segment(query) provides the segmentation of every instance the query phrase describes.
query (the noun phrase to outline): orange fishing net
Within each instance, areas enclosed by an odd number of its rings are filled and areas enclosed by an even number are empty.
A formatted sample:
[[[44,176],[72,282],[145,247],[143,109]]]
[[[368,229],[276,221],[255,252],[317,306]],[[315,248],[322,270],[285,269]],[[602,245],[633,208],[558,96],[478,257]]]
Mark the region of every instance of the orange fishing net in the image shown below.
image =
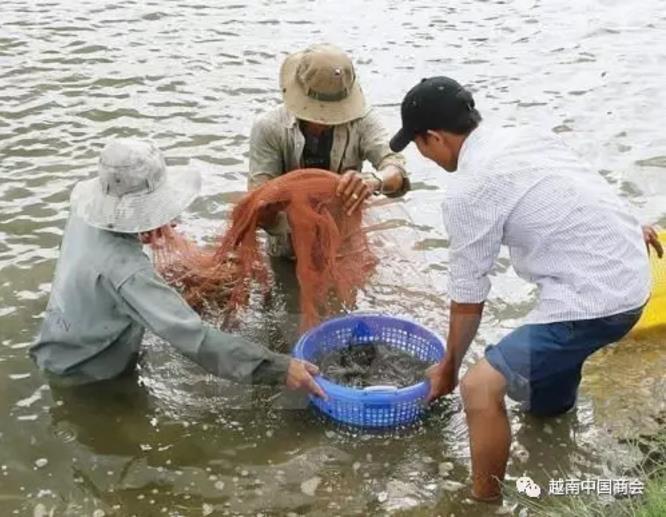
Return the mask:
[[[271,277],[265,252],[257,236],[261,223],[279,210],[285,211],[291,230],[291,239],[296,259],[296,273],[300,289],[301,331],[308,329],[340,305],[349,306],[354,303],[357,289],[364,286],[375,269],[378,260],[369,248],[366,236],[361,227],[362,211],[358,210],[350,216],[345,215],[341,198],[336,196],[336,190],[340,177],[334,173],[316,169],[303,169],[291,172],[266,183],[245,195],[233,209],[230,227],[213,246],[201,247],[176,232],[170,231],[161,246],[155,248],[155,259],[157,267],[167,280],[179,289],[188,302],[198,311],[221,310],[229,321],[238,311],[249,304],[251,290],[258,285],[266,294],[271,288]]]

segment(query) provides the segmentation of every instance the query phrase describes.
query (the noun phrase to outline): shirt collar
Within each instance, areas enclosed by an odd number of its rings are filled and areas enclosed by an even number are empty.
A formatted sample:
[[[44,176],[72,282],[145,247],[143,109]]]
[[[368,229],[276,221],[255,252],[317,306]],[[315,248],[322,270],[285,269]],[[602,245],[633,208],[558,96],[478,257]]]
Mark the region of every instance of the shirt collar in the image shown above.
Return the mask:
[[[286,116],[283,122],[284,122],[284,126],[287,128],[294,128],[298,126],[298,120],[295,115],[294,115],[285,108],[286,114]]]
[[[464,140],[459,152],[458,161],[458,168],[460,168],[473,152],[486,130],[483,120]]]

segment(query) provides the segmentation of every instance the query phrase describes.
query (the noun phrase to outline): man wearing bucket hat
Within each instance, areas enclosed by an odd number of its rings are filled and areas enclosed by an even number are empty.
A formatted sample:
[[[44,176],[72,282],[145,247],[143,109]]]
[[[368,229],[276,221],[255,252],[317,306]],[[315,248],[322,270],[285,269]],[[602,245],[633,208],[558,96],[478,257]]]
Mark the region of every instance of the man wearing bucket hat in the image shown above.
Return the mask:
[[[72,385],[112,379],[134,368],[145,328],[171,344],[213,374],[240,382],[273,384],[284,383],[291,389],[302,388],[320,396],[324,395],[311,376],[317,371],[315,366],[266,349],[241,337],[228,334],[205,325],[178,293],[167,285],[154,268],[141,246],[169,231],[172,222],[197,197],[200,187],[200,175],[194,171],[167,171],[162,152],[150,142],[120,138],[109,143],[101,153],[97,177],[76,184],[71,196],[71,213],[66,227],[50,297],[39,334],[29,354],[57,385]]]
[[[388,145],[388,135],[375,112],[368,107],[351,60],[344,52],[332,45],[318,44],[287,57],[280,70],[280,84],[284,105],[257,118],[251,130],[248,187],[253,188],[271,179],[299,168],[322,168],[342,175],[337,194],[342,197],[349,214],[357,209],[367,197],[374,193],[394,197],[403,195],[410,187],[402,155],[392,152]],[[263,225],[269,235],[269,251],[272,256],[292,256],[288,222],[282,212]],[[364,160],[371,162],[377,172],[360,173]]]
[[[431,382],[430,401],[452,392],[458,382],[458,372],[464,356],[478,330],[484,305],[491,287],[490,276],[503,243],[509,247],[511,262],[519,276],[538,285],[538,301],[526,324],[511,332],[496,345],[487,347],[483,358],[468,370],[460,383],[470,437],[474,496],[482,501],[498,499],[509,455],[510,428],[504,401],[506,395],[522,403],[525,409],[538,416],[554,416],[575,406],[583,362],[595,351],[622,338],[639,319],[650,292],[650,273],[645,243],[654,247],[660,257],[664,252],[652,228],[643,229],[603,178],[589,169],[552,134],[526,129],[501,128],[482,121],[471,93],[447,76],[424,79],[407,93],[401,105],[402,127],[390,142],[392,150],[401,151],[413,140],[422,154],[450,172],[457,172],[448,185],[442,207],[450,242],[449,255],[451,307],[446,357],[427,373]]]

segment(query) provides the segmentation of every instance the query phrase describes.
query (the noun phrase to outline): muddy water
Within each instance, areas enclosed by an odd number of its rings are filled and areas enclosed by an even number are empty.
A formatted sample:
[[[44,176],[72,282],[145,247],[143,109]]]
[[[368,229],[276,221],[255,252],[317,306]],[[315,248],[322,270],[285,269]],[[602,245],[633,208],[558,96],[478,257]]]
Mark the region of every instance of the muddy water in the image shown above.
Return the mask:
[[[0,511],[1,515],[204,515],[244,514],[375,515],[397,512],[407,515],[492,515],[498,510],[471,503],[463,487],[469,474],[466,432],[457,394],[440,404],[420,427],[388,435],[353,433],[320,421],[297,399],[265,389],[245,390],[210,377],[155,338],[147,339],[146,352],[136,376],[75,394],[52,391],[25,355],[46,303],[72,185],[93,171],[98,150],[113,136],[146,136],[157,140],[174,166],[196,166],[205,174],[204,192],[183,222],[188,231],[201,237],[219,228],[244,185],[249,128],[254,115],[278,104],[277,71],[284,54],[316,41],[334,41],[354,54],[365,91],[391,130],[398,126],[397,105],[403,92],[422,76],[448,72],[474,89],[481,112],[508,125],[543,124],[559,134],[625,195],[645,221],[666,223],[666,140],[663,129],[666,75],[666,15],[661,0],[644,0],[640,7],[614,0],[482,2],[361,2],[252,1],[182,2],[3,2],[0,13]],[[578,411],[551,422],[534,421],[511,409],[515,440],[509,472],[513,477],[528,473],[544,486],[550,477],[616,472],[635,458],[615,437],[654,430],[658,412],[664,410],[666,352],[661,337],[639,342],[628,341],[594,359],[587,370]],[[439,205],[447,177],[408,150],[414,188],[404,201],[373,207],[374,238],[385,260],[374,286],[362,295],[360,308],[409,315],[443,333],[446,323],[447,236],[442,227]],[[469,363],[481,355],[483,347],[516,326],[534,301],[533,289],[515,278],[504,255],[493,278],[494,288],[480,336],[470,353]],[[286,289],[268,307],[258,304],[247,316],[241,331],[276,348],[288,348],[294,333],[293,294]],[[500,511],[518,513],[509,503]]]

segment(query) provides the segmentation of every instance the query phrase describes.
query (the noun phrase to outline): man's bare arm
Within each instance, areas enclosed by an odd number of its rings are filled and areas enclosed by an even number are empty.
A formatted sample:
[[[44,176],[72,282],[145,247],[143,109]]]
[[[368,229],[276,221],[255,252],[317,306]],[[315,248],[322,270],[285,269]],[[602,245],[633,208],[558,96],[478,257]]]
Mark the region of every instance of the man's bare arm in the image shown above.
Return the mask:
[[[458,383],[458,373],[465,355],[468,349],[477,333],[483,313],[484,303],[459,303],[451,301],[449,329],[446,354],[443,360],[428,371],[428,376],[431,382],[431,390],[428,398],[429,402],[452,392]]]

